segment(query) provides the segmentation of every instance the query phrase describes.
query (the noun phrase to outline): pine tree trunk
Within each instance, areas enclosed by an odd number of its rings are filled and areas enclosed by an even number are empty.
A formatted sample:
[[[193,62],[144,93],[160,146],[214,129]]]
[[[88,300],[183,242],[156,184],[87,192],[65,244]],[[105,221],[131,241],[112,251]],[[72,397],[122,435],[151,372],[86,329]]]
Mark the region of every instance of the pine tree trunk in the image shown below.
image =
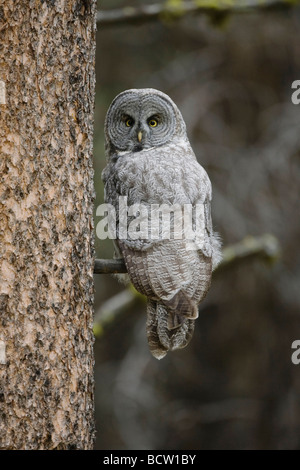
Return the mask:
[[[95,29],[96,4],[95,0],[44,0],[32,2],[20,0],[0,0],[0,306],[0,449],[92,449],[94,436],[93,371],[93,343],[92,324],[93,302],[93,235],[92,205],[93,197],[92,140],[93,129]]]

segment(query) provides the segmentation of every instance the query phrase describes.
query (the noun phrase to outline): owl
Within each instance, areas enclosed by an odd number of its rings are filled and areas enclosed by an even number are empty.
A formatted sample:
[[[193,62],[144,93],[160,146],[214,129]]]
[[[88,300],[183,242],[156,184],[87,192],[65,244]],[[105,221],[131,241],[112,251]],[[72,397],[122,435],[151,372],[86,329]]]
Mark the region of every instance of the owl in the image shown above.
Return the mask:
[[[161,359],[170,351],[185,347],[191,339],[198,314],[198,306],[209,290],[213,270],[221,260],[220,240],[212,225],[211,210],[212,189],[208,174],[197,161],[188,139],[184,120],[178,108],[169,96],[158,90],[148,88],[126,90],[118,95],[110,106],[105,119],[105,145],[107,164],[102,173],[105,190],[105,202],[115,207],[115,256],[124,258],[129,278],[138,291],[147,296],[147,316],[146,327],[149,349],[154,357]],[[169,214],[169,224],[162,225],[165,213]],[[131,227],[135,220],[135,230],[123,230]],[[165,230],[176,226],[176,230]]]

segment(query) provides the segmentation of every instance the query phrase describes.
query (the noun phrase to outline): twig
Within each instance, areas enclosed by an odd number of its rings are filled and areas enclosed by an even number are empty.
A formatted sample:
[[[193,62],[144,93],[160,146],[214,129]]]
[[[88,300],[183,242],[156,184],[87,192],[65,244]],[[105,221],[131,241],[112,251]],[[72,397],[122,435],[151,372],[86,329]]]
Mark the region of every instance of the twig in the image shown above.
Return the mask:
[[[209,0],[196,0],[192,1],[184,1],[174,4],[167,2],[137,7],[124,7],[123,9],[107,10],[98,11],[97,16],[97,21],[102,27],[109,26],[114,26],[128,24],[139,24],[160,19],[178,19],[187,14],[196,13],[211,14],[248,13],[254,11],[259,11],[285,9],[299,4],[299,0],[233,0],[230,2],[221,0],[216,3]]]
[[[133,288],[127,288],[106,300],[97,311],[95,314],[94,322],[94,326],[93,328],[95,336],[99,336],[103,333],[103,328],[113,322],[115,318],[121,314],[134,304],[139,295]]]

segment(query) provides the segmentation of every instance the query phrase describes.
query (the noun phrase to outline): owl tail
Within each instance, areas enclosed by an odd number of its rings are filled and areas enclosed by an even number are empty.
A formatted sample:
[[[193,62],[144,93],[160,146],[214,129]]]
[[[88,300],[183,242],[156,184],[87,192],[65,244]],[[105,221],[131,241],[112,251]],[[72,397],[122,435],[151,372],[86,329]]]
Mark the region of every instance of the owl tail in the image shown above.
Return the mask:
[[[193,311],[190,318],[176,313],[161,303],[149,299],[147,305],[147,335],[149,348],[153,356],[158,359],[162,359],[166,355],[168,351],[183,348],[188,344],[192,337],[194,329],[194,325],[196,316],[195,312]]]

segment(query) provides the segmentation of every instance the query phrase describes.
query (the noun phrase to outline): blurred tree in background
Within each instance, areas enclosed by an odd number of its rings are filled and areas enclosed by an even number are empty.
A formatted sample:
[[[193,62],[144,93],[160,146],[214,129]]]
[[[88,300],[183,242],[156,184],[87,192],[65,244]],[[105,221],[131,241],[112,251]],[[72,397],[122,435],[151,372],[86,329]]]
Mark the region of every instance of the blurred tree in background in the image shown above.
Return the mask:
[[[187,125],[189,138],[199,161],[208,172],[213,186],[213,210],[215,229],[221,233],[225,247],[246,237],[270,233],[279,239],[282,255],[272,263],[257,258],[229,268],[214,279],[211,290],[201,308],[194,337],[187,349],[170,354],[160,362],[151,357],[146,343],[144,302],[140,297],[114,321],[106,325],[96,338],[96,414],[98,437],[96,449],[300,449],[300,367],[291,362],[291,343],[300,337],[300,216],[299,212],[300,178],[300,107],[291,103],[291,83],[300,78],[300,8],[294,8],[218,16],[197,14],[183,15],[176,21],[166,16],[150,22],[104,26],[98,25],[97,81],[95,132],[95,168],[96,206],[103,202],[102,170],[105,165],[103,128],[105,113],[115,95],[128,88],[153,87],[169,94],[181,110]],[[109,275],[96,275],[96,311],[112,296],[125,288]],[[99,8],[106,10],[149,4],[140,0],[101,0]],[[97,258],[112,258],[112,241],[96,241]]]

